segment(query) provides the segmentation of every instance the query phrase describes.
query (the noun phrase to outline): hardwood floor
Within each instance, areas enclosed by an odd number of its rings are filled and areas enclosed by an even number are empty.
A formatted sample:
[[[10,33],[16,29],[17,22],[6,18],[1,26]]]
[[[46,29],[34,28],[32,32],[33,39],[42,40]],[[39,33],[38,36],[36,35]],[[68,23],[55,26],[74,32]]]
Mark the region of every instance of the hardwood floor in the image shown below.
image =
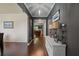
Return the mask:
[[[4,45],[4,56],[27,56],[27,44],[23,42],[5,42]]]
[[[34,40],[32,43],[28,48],[28,55],[31,56],[47,56],[47,54],[48,56],[47,51],[45,47],[45,42],[43,38],[39,38],[38,41],[39,42],[34,43]]]
[[[29,47],[28,45],[28,55],[31,56],[47,56],[48,55],[45,45],[45,40],[42,34],[41,35],[37,35],[39,36],[35,38],[34,39],[30,45]]]
[[[4,45],[4,54],[2,55],[7,56],[47,56],[48,55],[45,45],[45,40],[43,36],[44,35],[42,35],[38,37],[33,39],[33,40],[29,46],[27,46],[27,43],[21,42],[5,42]]]
[[[47,56],[48,55],[45,47],[45,43],[44,38],[40,37],[36,43],[34,43],[34,39],[31,44],[27,47],[27,44],[23,42],[8,42],[4,43],[4,56]]]

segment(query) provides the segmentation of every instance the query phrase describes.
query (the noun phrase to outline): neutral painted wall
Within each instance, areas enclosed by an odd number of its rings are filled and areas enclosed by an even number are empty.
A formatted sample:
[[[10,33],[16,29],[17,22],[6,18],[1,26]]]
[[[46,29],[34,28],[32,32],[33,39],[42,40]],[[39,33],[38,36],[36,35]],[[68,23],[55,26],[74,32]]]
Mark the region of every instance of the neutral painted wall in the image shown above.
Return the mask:
[[[23,13],[22,9],[16,4],[18,3],[0,3],[0,14],[4,14],[11,13]]]
[[[28,16],[24,13],[19,14],[15,14],[11,13],[13,14],[0,14],[0,32],[3,32],[4,34],[4,42],[27,42],[28,40]],[[3,24],[4,21],[13,21],[14,23],[14,28],[12,29],[4,29]]]

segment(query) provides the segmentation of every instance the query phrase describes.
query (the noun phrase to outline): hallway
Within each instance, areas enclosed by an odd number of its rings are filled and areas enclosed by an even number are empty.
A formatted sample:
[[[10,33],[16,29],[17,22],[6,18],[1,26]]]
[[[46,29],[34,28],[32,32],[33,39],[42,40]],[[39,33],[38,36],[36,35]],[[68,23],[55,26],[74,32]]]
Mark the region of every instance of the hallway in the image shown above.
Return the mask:
[[[76,56],[78,55],[79,57],[79,45],[78,47],[79,43],[79,3],[75,4],[76,3],[14,3],[8,4],[10,3],[4,3],[0,4],[0,48],[3,53],[0,53],[4,56],[71,56],[76,55]]]
[[[43,35],[41,34],[39,35],[38,36],[38,37],[33,39],[31,43],[28,47],[28,55],[33,56],[47,56],[48,55],[45,45],[45,39]],[[36,42],[35,43],[35,41],[36,41]]]
[[[65,55],[65,48],[66,46],[60,43],[58,43],[54,41],[54,39],[52,34],[53,28],[53,22],[51,18],[49,21],[49,15],[52,15],[50,14],[55,5],[55,3],[44,3],[46,4],[42,3],[16,3],[14,4],[0,4],[0,11],[1,9],[0,13],[1,13],[3,14],[0,14],[1,17],[0,22],[1,22],[0,25],[1,23],[0,31],[4,34],[1,40],[3,42],[3,46],[1,47],[5,47],[1,50],[3,50],[3,56],[48,56],[59,55],[57,56],[61,55]],[[56,24],[56,30],[59,29],[58,25],[59,27],[58,21],[59,23],[59,10],[57,15],[56,13],[56,16],[54,17],[58,16]],[[53,33],[54,35],[56,34],[54,33]],[[54,45],[54,42],[56,43]],[[8,11],[11,10],[10,12]],[[4,13],[2,13],[3,11]],[[57,38],[56,39],[57,41]]]

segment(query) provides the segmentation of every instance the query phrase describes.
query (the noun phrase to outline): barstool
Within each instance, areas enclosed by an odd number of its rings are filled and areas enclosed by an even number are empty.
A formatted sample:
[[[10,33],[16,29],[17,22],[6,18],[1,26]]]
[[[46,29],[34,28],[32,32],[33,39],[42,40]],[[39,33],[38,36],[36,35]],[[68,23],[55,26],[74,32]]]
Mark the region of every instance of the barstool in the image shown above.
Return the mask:
[[[3,56],[3,33],[0,33],[0,44],[1,56]]]

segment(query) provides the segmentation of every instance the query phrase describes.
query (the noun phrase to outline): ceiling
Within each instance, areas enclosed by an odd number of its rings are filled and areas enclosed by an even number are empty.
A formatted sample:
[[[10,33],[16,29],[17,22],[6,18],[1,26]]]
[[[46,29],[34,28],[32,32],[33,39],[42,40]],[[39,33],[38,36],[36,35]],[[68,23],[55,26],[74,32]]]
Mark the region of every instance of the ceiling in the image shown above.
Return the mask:
[[[32,16],[33,17],[47,17],[49,14],[52,8],[54,7],[54,3],[26,3],[24,4]]]
[[[23,13],[22,9],[15,3],[0,3],[0,14],[4,14],[13,13]]]

